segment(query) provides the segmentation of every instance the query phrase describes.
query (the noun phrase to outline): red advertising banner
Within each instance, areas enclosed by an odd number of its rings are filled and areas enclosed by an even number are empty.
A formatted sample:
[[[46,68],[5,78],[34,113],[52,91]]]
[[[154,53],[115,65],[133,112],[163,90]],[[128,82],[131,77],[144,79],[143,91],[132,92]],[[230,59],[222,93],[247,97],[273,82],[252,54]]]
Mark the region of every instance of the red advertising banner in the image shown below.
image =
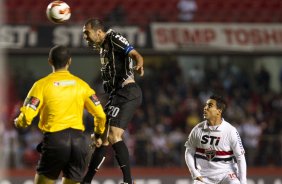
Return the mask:
[[[151,28],[152,41],[153,47],[157,50],[193,49],[208,49],[212,50],[235,51],[281,51],[282,47],[282,24],[226,24],[204,23],[199,23],[195,24],[191,23],[152,23]]]

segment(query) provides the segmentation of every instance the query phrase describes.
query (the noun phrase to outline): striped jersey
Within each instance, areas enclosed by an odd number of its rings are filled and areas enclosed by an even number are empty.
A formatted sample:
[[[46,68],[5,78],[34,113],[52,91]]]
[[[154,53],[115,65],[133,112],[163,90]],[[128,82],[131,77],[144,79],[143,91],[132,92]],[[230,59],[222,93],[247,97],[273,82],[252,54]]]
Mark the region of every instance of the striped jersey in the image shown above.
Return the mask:
[[[126,38],[111,29],[106,32],[106,35],[100,49],[101,71],[102,79],[104,83],[104,88],[107,93],[114,89],[121,86],[124,81],[129,78],[135,79],[134,78],[133,65],[133,61],[128,55],[129,52],[134,49],[132,45],[130,45]]]
[[[21,113],[18,118],[18,123],[25,126],[30,125],[34,117],[39,113],[40,117],[38,127],[44,132],[55,132],[69,128],[77,129],[82,131],[85,129],[83,121],[83,109],[85,108],[95,117],[94,121],[95,133],[102,134],[105,129],[106,116],[103,110],[103,108],[95,94],[95,91],[85,82],[79,78],[73,75],[69,71],[63,70],[54,72],[43,78],[35,82],[33,86],[30,90],[21,109]]]
[[[206,177],[228,172],[237,172],[236,158],[245,153],[240,137],[235,127],[234,127],[229,123],[222,119],[222,123],[218,126],[209,126],[206,120],[195,126],[191,132],[184,146],[188,149],[194,150],[194,164],[197,171],[200,172],[201,176],[206,176]],[[193,175],[196,173],[190,173]]]

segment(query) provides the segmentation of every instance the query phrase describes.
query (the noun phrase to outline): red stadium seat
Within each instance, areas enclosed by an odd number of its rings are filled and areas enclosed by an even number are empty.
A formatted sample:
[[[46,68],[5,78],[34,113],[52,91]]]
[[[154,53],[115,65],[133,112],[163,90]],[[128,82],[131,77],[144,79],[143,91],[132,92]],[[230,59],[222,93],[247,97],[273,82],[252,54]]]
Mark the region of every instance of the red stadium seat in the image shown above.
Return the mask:
[[[121,6],[125,10],[126,19],[130,23],[139,24],[147,24],[153,21],[164,21],[171,22],[178,21],[178,11],[177,4],[180,0],[171,0],[167,1],[161,0],[86,0],[64,0],[71,6],[72,14],[72,21],[76,22],[80,22],[90,17],[96,17],[106,19],[113,11],[117,6]],[[281,22],[282,0],[202,0],[195,0],[199,9],[195,12],[194,22]],[[48,21],[45,16],[45,10],[49,2],[48,1],[30,0],[7,0],[3,2],[6,12],[5,19],[7,23],[18,24],[23,23],[28,24],[37,22],[42,25]]]

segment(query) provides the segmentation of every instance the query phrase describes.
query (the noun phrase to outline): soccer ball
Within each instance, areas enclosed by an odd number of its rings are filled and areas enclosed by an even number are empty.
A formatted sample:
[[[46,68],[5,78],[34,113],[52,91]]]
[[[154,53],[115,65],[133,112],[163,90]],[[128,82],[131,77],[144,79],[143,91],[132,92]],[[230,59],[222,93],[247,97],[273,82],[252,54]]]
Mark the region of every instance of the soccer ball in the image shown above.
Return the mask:
[[[70,19],[71,15],[71,13],[70,8],[68,4],[62,1],[53,1],[47,6],[46,13],[48,19],[52,22],[58,24],[63,23],[69,19]]]

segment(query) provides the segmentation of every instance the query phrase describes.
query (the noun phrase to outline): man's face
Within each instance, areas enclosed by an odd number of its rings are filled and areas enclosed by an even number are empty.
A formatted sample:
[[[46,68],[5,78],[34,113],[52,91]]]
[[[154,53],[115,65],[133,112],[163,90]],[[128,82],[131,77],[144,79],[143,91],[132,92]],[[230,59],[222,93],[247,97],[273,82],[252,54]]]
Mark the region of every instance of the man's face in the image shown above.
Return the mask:
[[[217,110],[216,101],[212,99],[208,99],[204,107],[203,115],[204,119],[209,120],[216,118],[221,115],[221,111],[222,110],[218,109]]]
[[[87,42],[90,47],[94,47],[100,44],[101,42],[101,40],[99,36],[99,30],[94,30],[94,29],[90,27],[92,26],[90,24],[83,26],[83,37]]]

